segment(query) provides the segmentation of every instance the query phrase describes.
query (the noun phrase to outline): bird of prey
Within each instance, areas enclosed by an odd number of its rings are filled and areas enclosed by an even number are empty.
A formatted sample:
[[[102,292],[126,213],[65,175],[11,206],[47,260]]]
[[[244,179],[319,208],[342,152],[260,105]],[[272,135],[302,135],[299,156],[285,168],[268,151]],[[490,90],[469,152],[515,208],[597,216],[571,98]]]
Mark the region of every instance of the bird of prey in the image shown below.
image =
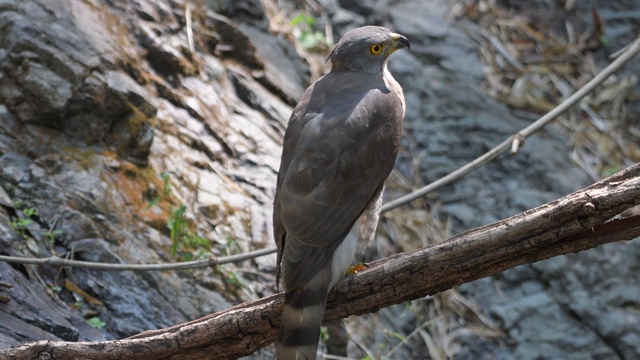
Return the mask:
[[[274,235],[278,250],[278,275],[285,291],[285,299],[276,347],[276,358],[282,360],[315,359],[327,295],[332,286],[337,282],[354,259],[358,239],[372,240],[377,225],[385,182],[394,165],[400,142],[405,106],[402,88],[387,70],[388,57],[397,50],[409,46],[407,38],[383,27],[366,26],[349,31],[341,38],[328,57],[332,66],[331,71],[319,79],[307,89],[291,115],[285,135],[274,203]]]

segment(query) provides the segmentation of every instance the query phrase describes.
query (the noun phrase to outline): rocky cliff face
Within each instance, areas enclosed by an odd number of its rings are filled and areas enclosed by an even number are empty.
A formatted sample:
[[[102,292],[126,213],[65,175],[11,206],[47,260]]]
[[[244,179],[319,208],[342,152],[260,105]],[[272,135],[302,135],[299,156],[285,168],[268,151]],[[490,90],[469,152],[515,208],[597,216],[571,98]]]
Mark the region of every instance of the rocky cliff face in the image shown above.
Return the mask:
[[[309,68],[289,40],[270,31],[271,2],[246,1],[193,3],[186,1],[0,0],[0,185],[7,193],[0,202],[0,254],[31,257],[66,256],[89,261],[135,263],[169,262],[172,242],[167,222],[184,219],[187,239],[201,237],[211,240],[209,253],[218,256],[271,246],[270,213],[282,137],[292,106],[311,80]],[[447,355],[465,359],[492,358],[634,358],[640,356],[640,284],[636,276],[640,262],[640,243],[636,240],[522,267],[459,288],[475,315],[460,314],[459,322],[470,326],[447,329]],[[0,346],[7,347],[31,340],[97,340],[117,338],[186,321],[274,291],[274,255],[216,269],[170,272],[116,272],[0,264],[0,281],[14,286],[0,292],[11,300],[0,304]],[[404,88],[407,100],[406,141],[388,197],[401,193],[400,180],[417,176],[425,182],[435,180],[478,156],[530,122],[480,91],[484,76],[474,41],[447,21],[449,5],[436,1],[365,2],[321,1],[338,34],[355,25],[383,24],[411,38],[412,52],[397,53],[389,67]],[[437,194],[440,216],[451,216],[456,230],[482,225],[552,200],[587,185],[591,180],[571,163],[566,137],[550,128],[530,139],[518,156],[505,156]],[[380,357],[399,341],[391,334],[409,335],[440,299],[426,299],[414,303],[415,312],[399,306],[348,323],[353,338]],[[393,351],[398,358],[424,358],[430,346],[411,337],[409,346]],[[409,250],[385,240],[393,230],[393,213],[382,226],[381,251]],[[389,330],[370,335],[357,330],[369,321]],[[471,330],[476,319],[494,332],[485,336]],[[186,18],[191,18],[194,44],[189,48]],[[176,249],[183,257],[198,252],[196,247]],[[87,319],[98,318],[105,326],[90,326]],[[351,344],[353,357],[365,355]]]
[[[243,26],[204,7],[193,10],[197,53],[188,49],[185,27],[186,2],[124,1],[119,2],[47,1],[10,1],[1,3],[0,57],[1,183],[10,198],[2,216],[4,235],[0,240],[2,254],[43,257],[53,254],[91,261],[150,263],[170,261],[167,222],[182,203],[186,208],[184,217],[193,231],[212,241],[212,254],[222,255],[232,242],[238,252],[264,247],[271,243],[269,233],[270,203],[279,160],[279,146],[292,103],[302,92],[306,84],[304,65],[290,44],[258,27],[241,30]],[[3,309],[2,344],[6,346],[33,339],[94,340],[132,335],[141,331],[176,324],[226,307],[245,298],[222,271],[142,273],[23,267],[2,263],[1,281],[12,284],[11,300]],[[10,224],[25,209],[35,209],[29,228],[20,235]],[[107,325],[103,332],[87,326],[83,316],[98,315]],[[102,306],[89,303],[70,283],[102,302]],[[258,270],[271,270],[273,259],[260,259]],[[170,195],[165,194],[161,172],[169,175]],[[154,207],[146,208],[158,196],[163,197]]]

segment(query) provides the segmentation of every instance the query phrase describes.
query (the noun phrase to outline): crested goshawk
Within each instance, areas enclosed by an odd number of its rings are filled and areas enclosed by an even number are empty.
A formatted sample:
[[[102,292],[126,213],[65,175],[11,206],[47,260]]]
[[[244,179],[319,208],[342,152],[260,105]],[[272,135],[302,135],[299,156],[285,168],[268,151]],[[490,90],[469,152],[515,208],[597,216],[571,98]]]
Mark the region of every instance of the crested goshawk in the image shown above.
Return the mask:
[[[378,221],[385,181],[393,168],[399,147],[405,110],[403,91],[387,69],[388,57],[395,51],[410,45],[406,38],[383,27],[367,26],[349,31],[342,37],[328,57],[332,66],[331,71],[319,79],[307,89],[291,115],[285,135],[274,203],[274,235],[278,250],[278,272],[285,291],[285,299],[276,347],[276,357],[281,360],[315,359],[327,295],[332,286],[338,281],[353,260],[358,238],[368,240],[373,238]]]

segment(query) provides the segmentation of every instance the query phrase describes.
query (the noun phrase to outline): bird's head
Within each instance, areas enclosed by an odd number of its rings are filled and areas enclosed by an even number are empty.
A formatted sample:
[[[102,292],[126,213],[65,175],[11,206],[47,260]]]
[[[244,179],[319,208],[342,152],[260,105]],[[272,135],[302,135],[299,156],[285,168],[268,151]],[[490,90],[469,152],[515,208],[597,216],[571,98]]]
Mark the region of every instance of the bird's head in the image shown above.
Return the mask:
[[[401,48],[410,47],[409,42],[406,37],[392,32],[388,29],[384,27],[374,26],[363,26],[349,31],[341,38],[332,51],[327,60],[331,60],[333,72],[362,72],[372,74],[382,74],[385,68],[389,55]]]

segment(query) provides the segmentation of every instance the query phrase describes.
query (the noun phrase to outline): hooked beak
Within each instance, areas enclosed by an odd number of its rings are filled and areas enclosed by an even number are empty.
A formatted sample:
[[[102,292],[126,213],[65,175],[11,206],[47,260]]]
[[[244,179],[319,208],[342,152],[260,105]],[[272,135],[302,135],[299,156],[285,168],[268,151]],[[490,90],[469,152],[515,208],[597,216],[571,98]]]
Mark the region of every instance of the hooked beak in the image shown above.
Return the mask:
[[[396,33],[392,33],[393,45],[393,51],[407,47],[406,48],[410,49],[410,44],[407,38],[406,37]]]

